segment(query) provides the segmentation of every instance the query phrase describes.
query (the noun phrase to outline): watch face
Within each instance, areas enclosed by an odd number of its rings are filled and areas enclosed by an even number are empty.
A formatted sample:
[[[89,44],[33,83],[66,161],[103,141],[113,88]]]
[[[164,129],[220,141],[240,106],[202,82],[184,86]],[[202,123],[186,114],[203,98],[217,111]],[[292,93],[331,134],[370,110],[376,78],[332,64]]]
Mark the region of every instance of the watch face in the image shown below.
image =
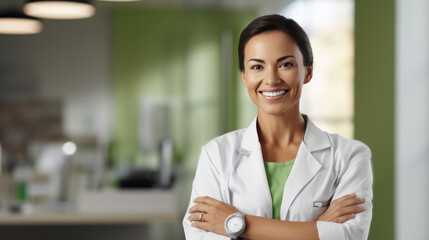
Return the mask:
[[[233,232],[237,232],[241,230],[242,229],[244,224],[242,219],[239,217],[232,217],[227,223],[227,227]]]

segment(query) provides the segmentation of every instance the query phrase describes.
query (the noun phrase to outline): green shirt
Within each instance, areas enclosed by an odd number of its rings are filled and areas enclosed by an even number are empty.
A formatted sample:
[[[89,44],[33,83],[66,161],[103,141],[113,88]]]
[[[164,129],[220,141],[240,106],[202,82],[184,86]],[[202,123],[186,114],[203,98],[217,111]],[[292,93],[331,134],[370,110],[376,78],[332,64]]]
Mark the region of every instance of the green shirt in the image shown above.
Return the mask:
[[[272,203],[273,209],[272,208],[273,215],[273,219],[280,219],[280,214],[281,206],[283,198],[284,189],[286,181],[289,176],[293,166],[295,159],[290,161],[284,162],[264,162],[267,178],[269,186],[272,199]]]

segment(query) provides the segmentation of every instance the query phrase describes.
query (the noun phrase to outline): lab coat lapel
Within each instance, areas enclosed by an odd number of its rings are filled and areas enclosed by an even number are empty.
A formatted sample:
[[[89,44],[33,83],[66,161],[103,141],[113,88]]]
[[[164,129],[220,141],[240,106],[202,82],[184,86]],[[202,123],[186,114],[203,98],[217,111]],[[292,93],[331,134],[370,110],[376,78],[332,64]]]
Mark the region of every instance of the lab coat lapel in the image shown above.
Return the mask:
[[[285,185],[282,205],[281,208],[281,219],[286,219],[287,214],[291,205],[297,196],[306,185],[314,178],[321,168],[320,162],[313,156],[312,152],[313,152],[327,148],[331,146],[331,144],[327,134],[318,128],[307,118],[307,125],[305,135],[299,149],[294,165]]]
[[[250,126],[246,130],[243,137],[241,148],[237,150],[239,153],[245,155],[239,163],[238,162],[237,171],[238,175],[242,178],[243,182],[251,188],[255,199],[253,200],[257,201],[257,206],[261,206],[264,208],[266,215],[265,217],[272,218],[272,201],[263,161],[263,157],[261,148],[257,132],[257,128],[256,124],[257,118],[255,118]]]

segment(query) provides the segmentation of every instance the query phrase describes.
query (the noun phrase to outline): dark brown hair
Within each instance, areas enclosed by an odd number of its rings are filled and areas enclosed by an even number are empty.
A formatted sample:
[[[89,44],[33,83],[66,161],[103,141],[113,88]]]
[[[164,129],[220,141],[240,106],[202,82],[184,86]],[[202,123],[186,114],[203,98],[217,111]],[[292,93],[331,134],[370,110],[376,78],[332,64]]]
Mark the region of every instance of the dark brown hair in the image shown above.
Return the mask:
[[[247,42],[254,36],[264,32],[273,31],[280,31],[290,36],[295,41],[299,48],[303,56],[305,66],[311,66],[313,63],[313,55],[311,46],[307,35],[301,27],[293,20],[277,14],[267,15],[259,17],[255,19],[245,27],[240,36],[238,48],[239,62],[239,67],[241,71],[244,71],[244,49]]]

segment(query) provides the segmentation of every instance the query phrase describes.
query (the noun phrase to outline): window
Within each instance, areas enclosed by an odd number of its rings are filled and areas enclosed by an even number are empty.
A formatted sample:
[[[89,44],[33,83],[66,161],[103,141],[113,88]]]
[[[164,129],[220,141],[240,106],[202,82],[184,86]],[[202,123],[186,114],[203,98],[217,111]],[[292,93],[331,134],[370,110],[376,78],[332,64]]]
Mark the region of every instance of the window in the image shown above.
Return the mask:
[[[354,95],[353,84],[354,67],[353,63],[354,55],[354,2],[350,0],[296,0],[291,3],[281,10],[280,14],[293,19],[304,28],[310,39],[312,45],[314,57],[314,71],[313,78],[310,83],[305,86],[301,100],[301,111],[309,115],[312,120],[320,127],[328,132],[337,133],[345,137],[353,138]]]

